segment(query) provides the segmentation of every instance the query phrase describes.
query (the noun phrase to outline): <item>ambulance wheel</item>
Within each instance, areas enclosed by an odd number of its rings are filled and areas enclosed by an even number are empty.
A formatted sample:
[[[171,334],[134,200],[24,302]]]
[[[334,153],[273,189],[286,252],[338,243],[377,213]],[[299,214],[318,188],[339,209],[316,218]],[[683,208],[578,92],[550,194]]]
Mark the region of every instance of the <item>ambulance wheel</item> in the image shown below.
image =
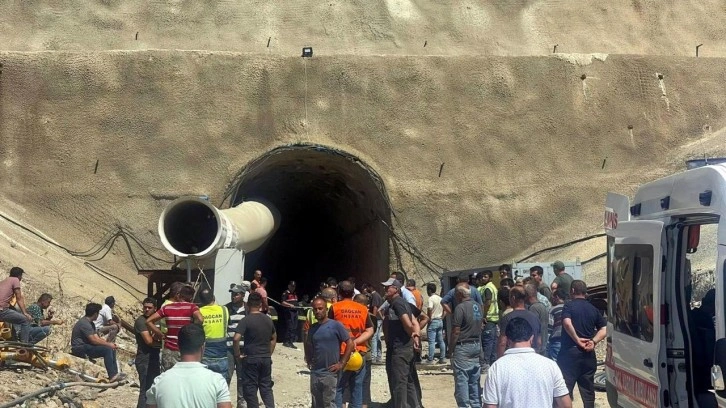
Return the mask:
[[[606,388],[607,398],[609,406],[614,408],[618,406],[618,402],[617,391],[613,384],[606,380]]]
[[[601,392],[605,392],[607,388],[606,384],[607,382],[607,376],[604,370],[600,370],[595,373],[594,378],[594,389],[597,391]]]

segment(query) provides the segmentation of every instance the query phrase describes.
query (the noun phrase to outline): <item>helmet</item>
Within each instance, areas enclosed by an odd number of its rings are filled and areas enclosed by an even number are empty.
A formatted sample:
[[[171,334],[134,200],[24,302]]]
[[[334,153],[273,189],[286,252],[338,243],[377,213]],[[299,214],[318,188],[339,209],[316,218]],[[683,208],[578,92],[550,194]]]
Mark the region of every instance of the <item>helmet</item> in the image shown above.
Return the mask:
[[[346,371],[356,371],[360,370],[363,364],[363,359],[360,353],[356,350],[351,354],[349,359],[344,369]]]

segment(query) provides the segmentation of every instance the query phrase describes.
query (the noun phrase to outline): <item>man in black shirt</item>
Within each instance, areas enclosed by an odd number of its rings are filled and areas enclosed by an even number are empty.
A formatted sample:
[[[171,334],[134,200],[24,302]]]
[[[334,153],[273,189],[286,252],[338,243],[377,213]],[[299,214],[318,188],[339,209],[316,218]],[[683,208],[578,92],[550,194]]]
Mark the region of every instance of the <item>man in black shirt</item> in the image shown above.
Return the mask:
[[[271,355],[274,351],[276,344],[276,333],[274,325],[270,317],[260,311],[262,304],[262,296],[258,293],[249,294],[247,305],[248,313],[245,318],[239,321],[233,341],[235,358],[239,361],[237,376],[242,388],[244,398],[249,408],[259,408],[259,402],[257,396],[258,389],[265,407],[274,407],[274,398],[272,389],[271,366]],[[244,338],[244,346],[240,351],[240,342]]]
[[[153,383],[155,378],[160,374],[160,343],[154,339],[146,324],[147,318],[156,312],[156,300],[152,298],[147,298],[142,301],[143,313],[135,321],[134,327],[137,346],[137,352],[135,358],[135,365],[139,378],[139,397],[137,403],[137,408],[146,408],[146,391],[150,388]]]
[[[574,280],[571,284],[571,296],[572,300],[564,305],[562,313],[562,322],[564,331],[561,342],[561,350],[558,355],[557,362],[561,370],[571,397],[576,382],[578,384],[581,397],[585,408],[593,408],[595,399],[594,388],[594,376],[597,364],[594,349],[595,345],[604,339],[606,335],[606,322],[600,311],[586,300],[587,286],[583,280]]]
[[[371,341],[371,353],[372,361],[377,364],[382,363],[382,353],[381,334],[383,321],[380,319],[376,319],[376,325],[374,335]],[[380,294],[376,291],[374,286],[369,284],[364,284],[364,291],[370,299],[369,306],[369,313],[373,316],[378,316],[378,310],[383,303],[383,300]]]
[[[415,369],[413,360],[414,356],[414,347],[420,347],[419,334],[414,330],[412,308],[400,295],[402,283],[392,278],[382,284],[386,289],[385,295],[390,305],[385,313],[385,318],[383,326],[384,336],[387,345],[386,356],[386,369],[392,397],[393,408],[405,408],[418,406],[419,402],[418,394],[410,371]]]

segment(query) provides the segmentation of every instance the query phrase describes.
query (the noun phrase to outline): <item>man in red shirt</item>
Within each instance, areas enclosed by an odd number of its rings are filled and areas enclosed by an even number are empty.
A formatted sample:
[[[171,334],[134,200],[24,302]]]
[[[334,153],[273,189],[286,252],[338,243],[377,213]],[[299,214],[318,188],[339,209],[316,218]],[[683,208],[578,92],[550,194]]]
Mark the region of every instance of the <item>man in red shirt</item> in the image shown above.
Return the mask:
[[[162,369],[166,371],[172,368],[177,362],[181,361],[181,357],[178,344],[178,334],[180,329],[186,325],[195,322],[199,324],[203,324],[203,317],[197,305],[191,302],[194,295],[194,290],[191,286],[185,285],[180,289],[173,302],[164,305],[148,318],[146,323],[149,330],[156,338],[163,338],[164,342],[161,357],[161,361]],[[167,332],[165,336],[154,323],[163,318],[166,319]]]
[[[342,323],[352,338],[357,351],[362,354],[363,363],[359,371],[344,371],[338,380],[335,400],[338,407],[342,406],[343,394],[346,388],[350,388],[351,400],[349,408],[361,408],[362,402],[366,360],[365,355],[368,351],[367,343],[374,333],[372,321],[369,316],[367,307],[354,301],[354,285],[348,281],[343,281],[338,286],[339,294],[342,300],[333,304],[330,308],[328,317]],[[346,351],[343,344],[340,351],[341,355]]]
[[[256,293],[260,294],[262,301],[262,306],[260,310],[263,313],[268,314],[268,303],[266,287],[267,283],[267,279],[261,276],[257,287],[255,290]]]
[[[281,306],[286,309],[283,313],[286,326],[286,337],[283,346],[295,349],[298,348],[293,344],[297,339],[298,317],[298,299],[295,291],[296,287],[296,282],[291,280],[288,284],[288,289],[284,291],[281,297]]]
[[[19,336],[21,341],[25,343],[29,343],[30,331],[31,327],[32,317],[27,311],[22,293],[20,284],[24,270],[19,267],[13,267],[10,271],[9,277],[0,282],[0,320],[20,326],[20,331]],[[20,313],[10,307],[10,300],[15,296],[17,306],[22,313]]]

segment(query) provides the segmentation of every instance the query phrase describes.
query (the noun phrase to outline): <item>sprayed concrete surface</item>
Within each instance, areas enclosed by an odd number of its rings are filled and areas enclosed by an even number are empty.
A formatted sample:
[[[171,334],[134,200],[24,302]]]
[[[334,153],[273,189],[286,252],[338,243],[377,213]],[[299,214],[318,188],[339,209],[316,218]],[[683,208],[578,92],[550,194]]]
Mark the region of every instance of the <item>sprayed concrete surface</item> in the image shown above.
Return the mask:
[[[304,0],[292,2],[255,0],[242,2],[226,1],[195,2],[189,1],[94,0],[57,2],[44,0],[31,2],[5,2],[0,20],[3,34],[3,50],[109,50],[182,49],[238,51],[264,54],[299,55],[301,47],[312,44],[320,55],[375,55],[384,54],[429,55],[541,55],[555,51],[573,53],[601,52],[605,53],[695,56],[695,46],[702,43],[701,56],[724,56],[726,48],[726,29],[719,17],[724,11],[724,3],[718,0],[651,1],[647,0],[584,1],[542,0],[497,0],[484,2],[468,0],[330,0],[324,1]]]
[[[154,225],[164,205],[177,196],[207,194],[217,203],[240,170],[272,148],[293,143],[309,143],[338,148],[358,157],[381,176],[398,221],[418,248],[434,261],[452,270],[513,259],[530,251],[601,231],[603,198],[609,189],[629,193],[640,182],[681,169],[684,155],[718,148],[698,140],[724,127],[725,64],[719,59],[620,56],[476,57],[319,57],[308,59],[215,52],[145,51],[4,53],[0,101],[2,141],[0,176],[5,213],[75,251],[90,248],[111,228],[125,227],[150,246],[159,246]],[[107,263],[120,277],[135,279],[127,257]],[[583,246],[577,255],[583,260],[602,252],[599,246]],[[140,254],[142,266],[159,266],[159,262]],[[170,258],[151,248],[160,258]]]
[[[321,218],[330,231],[301,222],[297,242],[315,242],[324,232],[343,237],[340,249],[366,246],[379,253],[390,251],[390,267],[403,268],[423,282],[437,278],[419,260],[429,258],[437,271],[463,269],[515,260],[541,249],[602,232],[603,204],[607,190],[631,194],[640,183],[684,169],[683,159],[724,154],[726,49],[721,2],[561,1],[430,2],[405,0],[330,2],[124,2],[103,0],[62,2],[5,2],[0,22],[0,238],[0,278],[12,265],[22,265],[28,273],[28,285],[80,304],[114,294],[120,304],[132,309],[146,291],[146,280],[137,275],[137,268],[168,268],[172,257],[161,247],[156,230],[157,217],[168,202],[182,195],[208,195],[215,205],[246,191],[238,185],[265,186],[292,211],[306,190],[314,193],[303,209],[333,212],[319,199],[334,198],[337,208],[356,208],[354,217]],[[602,238],[541,255],[531,261],[589,259],[605,251]],[[269,171],[270,151],[289,145],[334,156],[290,158],[266,174],[247,167],[256,162]],[[318,273],[302,273],[295,278],[314,282],[337,272],[329,266],[356,263],[338,253],[321,255]],[[604,261],[586,265],[587,282],[604,283]],[[374,281],[386,273],[373,260],[355,273]],[[380,240],[390,226],[396,233],[395,245]],[[313,59],[299,58],[302,46],[314,46]],[[432,403],[445,406],[453,400],[447,396]]]

